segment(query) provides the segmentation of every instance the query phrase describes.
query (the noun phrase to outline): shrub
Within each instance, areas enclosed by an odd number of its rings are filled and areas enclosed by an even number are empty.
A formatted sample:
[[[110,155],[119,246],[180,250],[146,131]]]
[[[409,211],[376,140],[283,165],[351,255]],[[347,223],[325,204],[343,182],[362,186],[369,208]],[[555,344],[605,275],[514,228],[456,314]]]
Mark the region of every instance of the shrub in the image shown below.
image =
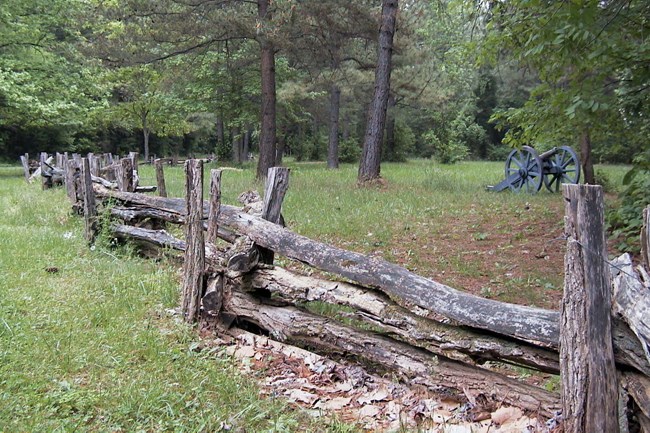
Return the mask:
[[[642,213],[644,208],[650,204],[650,150],[635,159],[635,165],[626,175],[623,181],[626,188],[620,195],[620,206],[607,212],[607,222],[612,235],[618,242],[617,246],[619,250],[634,253],[639,253],[639,236],[643,221]]]

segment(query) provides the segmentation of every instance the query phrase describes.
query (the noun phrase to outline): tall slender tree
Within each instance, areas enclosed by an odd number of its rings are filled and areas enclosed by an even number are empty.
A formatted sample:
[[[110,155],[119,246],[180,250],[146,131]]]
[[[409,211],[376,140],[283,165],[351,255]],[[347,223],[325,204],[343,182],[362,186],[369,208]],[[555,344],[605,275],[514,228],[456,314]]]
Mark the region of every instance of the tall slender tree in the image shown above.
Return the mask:
[[[393,40],[396,28],[398,5],[398,0],[382,0],[382,7],[381,24],[379,34],[378,59],[375,74],[375,85],[373,97],[369,110],[363,146],[363,150],[358,172],[358,182],[362,184],[378,179],[380,175],[381,150],[390,88],[390,79],[392,63]]]

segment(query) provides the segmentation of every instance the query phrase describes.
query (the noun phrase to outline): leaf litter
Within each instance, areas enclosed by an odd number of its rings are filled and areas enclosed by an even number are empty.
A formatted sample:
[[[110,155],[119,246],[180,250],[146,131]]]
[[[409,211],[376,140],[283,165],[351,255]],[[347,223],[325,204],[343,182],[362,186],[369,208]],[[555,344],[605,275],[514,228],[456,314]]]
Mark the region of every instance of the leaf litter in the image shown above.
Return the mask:
[[[477,402],[462,402],[418,385],[408,386],[368,372],[357,365],[349,365],[329,359],[311,352],[244,331],[235,330],[228,341],[217,339],[214,344],[225,345],[225,351],[237,360],[243,372],[256,375],[263,395],[278,398],[285,398],[287,402],[301,408],[314,417],[319,417],[334,414],[343,421],[356,425],[364,432],[404,432],[410,430],[426,433],[550,433],[558,431],[554,422],[545,422],[532,414],[526,414],[517,408],[504,406],[495,408],[483,407]]]

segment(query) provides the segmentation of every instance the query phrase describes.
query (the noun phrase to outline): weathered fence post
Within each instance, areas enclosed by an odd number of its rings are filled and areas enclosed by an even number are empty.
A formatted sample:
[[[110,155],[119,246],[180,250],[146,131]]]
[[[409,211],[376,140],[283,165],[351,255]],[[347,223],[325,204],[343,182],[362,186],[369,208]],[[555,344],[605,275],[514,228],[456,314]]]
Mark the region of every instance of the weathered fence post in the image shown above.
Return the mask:
[[[85,227],[85,238],[90,243],[94,242],[96,234],[96,213],[97,215],[95,197],[91,176],[89,160],[86,158],[82,158],[81,174],[83,197],[84,202],[83,204]]]
[[[77,204],[77,185],[76,180],[78,167],[77,162],[73,159],[71,159],[66,162],[65,171],[65,182],[67,194],[72,204]]]
[[[23,168],[26,181],[29,183],[30,176],[29,165],[29,157],[28,153],[24,153],[26,154],[20,156],[21,163]]]
[[[101,176],[99,170],[100,166],[99,157],[93,154],[94,153],[89,153],[88,156],[90,168],[91,175],[97,177]]]
[[[182,309],[185,320],[189,323],[196,321],[199,311],[199,303],[202,292],[205,267],[205,248],[202,219],[203,215],[203,163],[199,160],[187,160],[185,164],[186,184],[186,248],[183,267],[182,288]]]
[[[51,187],[51,177],[46,177],[46,173],[48,154],[45,152],[40,152],[40,175],[42,183],[42,188],[43,190],[47,189]]]
[[[288,188],[289,176],[289,169],[285,167],[271,167],[268,171],[264,199],[264,204],[261,217],[264,219],[279,225],[281,219],[281,207]],[[272,250],[261,248],[260,250],[261,262],[269,264],[273,264],[274,254]]]
[[[646,270],[650,272],[650,205],[643,210],[643,224],[641,232],[641,252],[643,263],[646,268]]]
[[[618,401],[617,375],[614,361],[611,325],[611,288],[604,233],[604,211],[602,187],[589,185],[564,185],[564,196],[566,201],[565,232],[567,239],[567,249],[565,259],[565,278],[560,327],[560,366],[562,381],[562,399],[565,433],[619,433],[617,409]]]
[[[218,169],[212,169],[211,171],[209,208],[207,234],[207,241],[212,243],[216,242],[218,235],[218,218],[220,213],[221,197],[221,182],[222,170]]]
[[[158,192],[160,197],[167,197],[167,194],[165,182],[163,166],[161,159],[156,159],[154,162],[156,175],[157,187]]]
[[[134,192],[133,169],[133,164],[132,159],[128,158],[122,158],[120,161],[119,172],[117,178],[118,187],[120,191],[127,192]]]

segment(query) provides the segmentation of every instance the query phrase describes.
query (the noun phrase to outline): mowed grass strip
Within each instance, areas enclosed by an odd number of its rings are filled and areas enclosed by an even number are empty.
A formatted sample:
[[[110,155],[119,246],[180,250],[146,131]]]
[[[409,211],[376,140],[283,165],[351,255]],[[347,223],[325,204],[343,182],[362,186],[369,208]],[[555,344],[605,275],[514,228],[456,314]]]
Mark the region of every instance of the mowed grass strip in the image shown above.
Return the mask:
[[[63,189],[42,191],[39,184],[26,185],[19,168],[0,166],[0,432],[205,432],[236,431],[240,432],[353,431],[350,427],[337,422],[314,421],[288,406],[280,399],[260,399],[259,390],[251,379],[242,376],[233,360],[218,349],[197,353],[192,350],[198,338],[195,331],[166,311],[178,305],[178,270],[167,263],[140,259],[124,248],[112,249],[100,245],[90,250],[83,238],[83,220],[71,214]]]

